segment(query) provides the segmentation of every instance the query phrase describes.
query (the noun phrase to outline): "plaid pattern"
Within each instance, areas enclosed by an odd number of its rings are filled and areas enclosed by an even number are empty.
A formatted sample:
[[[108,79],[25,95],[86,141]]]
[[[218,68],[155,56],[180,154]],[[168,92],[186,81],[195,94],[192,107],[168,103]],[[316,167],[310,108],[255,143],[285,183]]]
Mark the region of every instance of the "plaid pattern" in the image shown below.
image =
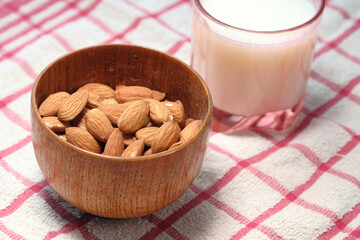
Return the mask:
[[[360,0],[328,0],[324,14],[316,48],[301,123],[290,133],[267,133],[252,131],[237,132],[225,135],[212,133],[203,165],[198,177],[188,191],[174,203],[162,210],[144,217],[124,220],[105,219],[82,212],[63,201],[46,183],[37,165],[32,148],[29,106],[31,88],[36,77],[49,62],[70,51],[87,46],[108,43],[138,44],[164,51],[189,63],[192,8],[190,0],[90,0],[86,1],[66,0],[43,1],[39,0],[1,0],[0,5],[0,118],[1,126],[0,161],[0,239],[223,239],[360,239],[360,43]]]

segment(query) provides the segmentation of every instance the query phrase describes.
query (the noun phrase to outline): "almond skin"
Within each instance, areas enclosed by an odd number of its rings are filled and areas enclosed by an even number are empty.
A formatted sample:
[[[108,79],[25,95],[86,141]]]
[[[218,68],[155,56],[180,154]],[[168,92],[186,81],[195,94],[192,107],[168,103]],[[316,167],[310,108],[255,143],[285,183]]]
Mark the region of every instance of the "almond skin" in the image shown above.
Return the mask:
[[[91,152],[97,153],[101,153],[102,149],[101,145],[88,131],[78,127],[69,127],[65,129],[66,137],[67,141],[72,144],[78,147]]]
[[[149,114],[150,109],[148,101],[137,101],[129,106],[121,115],[118,121],[118,126],[121,131],[126,134],[130,134],[134,133],[143,126]]]
[[[90,93],[95,94],[99,96],[101,100],[105,99],[114,98],[114,95],[115,91],[109,86],[104,84],[98,83],[88,83],[79,88],[79,90],[86,90]]]
[[[74,118],[71,122],[72,125],[78,127],[80,127],[86,130],[85,119],[86,114],[90,111],[90,109],[86,107],[81,111],[82,112],[75,117],[77,118]]]
[[[190,123],[196,119],[188,118],[187,118],[185,122],[185,126],[186,126]]]
[[[147,156],[152,154],[152,150],[150,147],[148,150],[144,152],[143,156]]]
[[[101,103],[100,96],[96,94],[89,92],[89,96],[88,101],[86,106],[91,109],[93,108],[97,108],[97,107],[102,104]]]
[[[144,147],[144,140],[142,139],[138,140],[137,140],[130,144],[123,152],[121,156],[124,157],[134,157],[141,156],[143,155]]]
[[[150,147],[155,136],[159,128],[160,127],[148,127],[140,129],[135,133],[136,138],[139,139],[144,139],[144,143],[145,145]]]
[[[102,142],[106,142],[110,136],[113,131],[113,127],[110,121],[103,112],[98,109],[94,108],[87,113],[85,117],[85,124],[88,131],[98,140]]]
[[[118,104],[119,103],[113,104],[109,104],[101,105],[97,108],[100,110],[105,113],[105,114],[111,122],[112,124],[117,125],[118,123],[118,121],[121,115],[125,110],[128,107],[135,102],[126,102],[128,103]]]
[[[180,136],[180,132],[181,130],[177,123],[173,121],[171,121],[163,124],[158,130],[155,136],[151,145],[152,153],[156,153],[167,150],[171,145],[178,141],[178,140]]]
[[[59,120],[64,121],[70,121],[74,119],[84,108],[88,101],[89,94],[87,90],[78,90],[63,101],[58,111],[58,116]]]
[[[66,122],[61,122],[57,117],[53,116],[48,116],[50,117],[43,117],[42,119],[47,127],[49,127],[52,131],[56,133],[60,132],[64,132],[66,127],[70,127],[71,126],[70,123]]]
[[[39,111],[40,116],[53,116],[57,115],[58,110],[62,103],[66,98],[70,96],[70,94],[66,92],[58,92],[48,96],[42,103],[39,108],[38,113]]]
[[[128,146],[132,143],[137,140],[136,136],[131,135],[123,134],[124,145],[127,146]]]
[[[170,146],[169,150],[174,148],[183,144],[183,142],[181,141],[179,141],[175,143]]]
[[[183,105],[181,101],[178,100],[174,102],[168,101],[161,102],[163,105],[167,107],[167,108],[170,112],[172,116],[174,121],[178,123],[181,128],[183,128],[185,124],[185,114]]]
[[[121,156],[124,150],[124,142],[123,137],[121,131],[117,128],[115,128],[106,143],[103,154],[105,155],[114,156]]]
[[[160,125],[171,120],[171,115],[169,109],[158,101],[153,99],[147,99],[150,105],[150,117],[153,122]]]
[[[156,101],[161,101],[165,98],[166,94],[163,92],[161,92],[156,90],[152,90],[153,99],[158,100]]]
[[[101,101],[101,105],[113,104],[117,104],[118,102],[113,98],[108,98],[110,99],[105,99]]]
[[[195,136],[200,129],[202,125],[202,120],[193,120],[181,131],[180,136],[180,141],[185,142],[189,141],[193,136]]]
[[[115,92],[115,99],[120,103],[124,103],[130,101],[138,100],[142,100],[148,98],[152,98],[152,90],[148,89],[150,88],[139,86],[129,86],[127,87],[118,87]]]

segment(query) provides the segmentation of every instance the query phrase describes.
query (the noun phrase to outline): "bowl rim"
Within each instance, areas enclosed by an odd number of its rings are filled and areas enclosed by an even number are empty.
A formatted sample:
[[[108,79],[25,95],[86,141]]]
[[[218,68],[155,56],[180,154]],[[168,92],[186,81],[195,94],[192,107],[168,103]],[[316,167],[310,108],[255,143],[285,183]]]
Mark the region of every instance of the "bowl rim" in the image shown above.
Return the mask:
[[[160,157],[165,157],[183,149],[190,145],[193,142],[201,135],[203,134],[205,130],[211,123],[211,119],[213,108],[213,103],[211,94],[209,89],[205,82],[198,72],[197,72],[190,66],[183,61],[167,53],[161,51],[146,47],[136,45],[122,44],[103,44],[99,45],[95,45],[82,48],[69,52],[55,59],[51,62],[40,72],[36,78],[32,88],[31,95],[31,108],[36,120],[31,121],[38,121],[40,125],[49,135],[53,139],[59,143],[77,152],[77,153],[86,155],[88,157],[104,160],[122,162],[128,162],[145,161]],[[84,149],[78,147],[68,142],[63,140],[55,133],[46,126],[40,115],[38,111],[38,107],[35,101],[35,93],[41,78],[50,67],[57,62],[71,55],[91,49],[102,48],[110,47],[108,46],[125,48],[129,47],[138,49],[157,53],[169,59],[174,60],[195,74],[206,92],[208,104],[208,108],[201,128],[194,137],[193,137],[188,141],[172,149],[167,150],[162,152],[152,154],[147,156],[129,157],[119,157],[100,154],[91,152]]]

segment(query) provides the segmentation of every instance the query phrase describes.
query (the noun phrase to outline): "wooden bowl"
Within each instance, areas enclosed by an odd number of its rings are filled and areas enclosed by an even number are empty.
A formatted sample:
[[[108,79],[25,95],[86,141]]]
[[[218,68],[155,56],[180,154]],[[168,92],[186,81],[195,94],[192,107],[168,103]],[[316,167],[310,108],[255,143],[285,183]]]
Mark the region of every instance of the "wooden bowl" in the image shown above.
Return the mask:
[[[35,153],[39,166],[47,182],[65,201],[82,210],[95,215],[112,218],[128,218],[146,215],[166,207],[180,197],[189,187],[199,172],[207,146],[210,130],[210,123],[212,107],[210,92],[202,79],[192,68],[175,58],[160,52],[140,47],[127,45],[102,45],[79,50],[66,55],[52,62],[38,77],[32,89],[31,102],[32,136]],[[50,94],[60,91],[66,91],[71,93],[84,84],[91,82],[103,83],[114,87],[119,84],[144,86],[167,93],[167,99],[174,101],[178,99],[182,101],[188,118],[203,119],[203,125],[200,131],[192,140],[173,150],[142,157],[131,158],[113,157],[92,153],[74,146],[62,140],[44,124],[38,112],[39,104]]]

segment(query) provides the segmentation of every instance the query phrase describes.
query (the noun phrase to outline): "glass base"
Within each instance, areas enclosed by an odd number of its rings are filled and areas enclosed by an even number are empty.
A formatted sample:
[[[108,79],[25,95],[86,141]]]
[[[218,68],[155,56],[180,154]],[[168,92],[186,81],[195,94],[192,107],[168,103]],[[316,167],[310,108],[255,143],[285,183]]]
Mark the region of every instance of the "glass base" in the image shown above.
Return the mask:
[[[292,108],[272,112],[250,117],[246,117],[244,116],[231,114],[223,111],[217,108],[213,107],[212,122],[212,130],[216,132],[222,132],[227,133],[238,130],[243,130],[247,129],[254,130],[279,131],[286,131],[295,125],[299,117],[303,104],[303,100],[302,100]]]

